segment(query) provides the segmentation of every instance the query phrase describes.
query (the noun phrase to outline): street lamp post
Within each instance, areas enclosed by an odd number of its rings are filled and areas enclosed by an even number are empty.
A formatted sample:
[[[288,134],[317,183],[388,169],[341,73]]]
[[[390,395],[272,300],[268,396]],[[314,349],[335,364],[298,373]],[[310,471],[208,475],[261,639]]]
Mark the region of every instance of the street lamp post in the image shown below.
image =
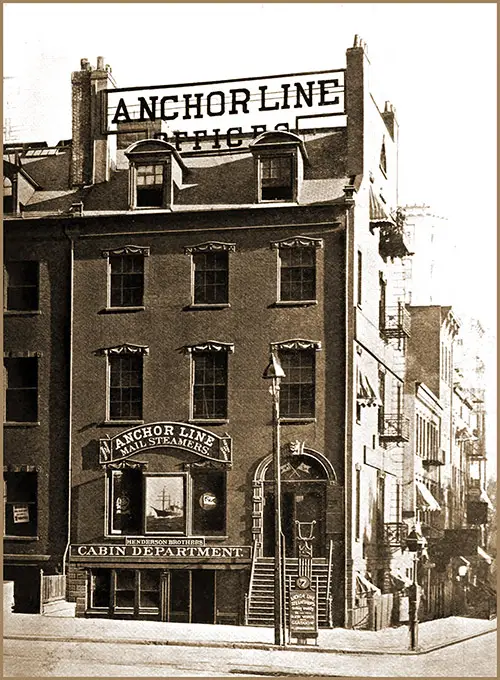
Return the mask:
[[[425,538],[420,532],[416,526],[408,535],[406,543],[407,549],[414,555],[413,579],[412,583],[409,587],[409,622],[410,644],[410,649],[415,652],[418,648],[418,626],[419,622],[418,618],[419,596],[419,591],[420,587],[418,583],[417,572],[419,557],[427,542]]]
[[[275,507],[274,511],[275,531],[274,587],[274,612],[275,644],[281,646],[285,644],[284,607],[283,550],[284,541],[282,536],[281,515],[281,476],[280,443],[279,406],[280,383],[285,374],[277,356],[272,352],[270,361],[263,374],[263,378],[271,381],[270,391],[273,398],[273,460],[274,494]]]

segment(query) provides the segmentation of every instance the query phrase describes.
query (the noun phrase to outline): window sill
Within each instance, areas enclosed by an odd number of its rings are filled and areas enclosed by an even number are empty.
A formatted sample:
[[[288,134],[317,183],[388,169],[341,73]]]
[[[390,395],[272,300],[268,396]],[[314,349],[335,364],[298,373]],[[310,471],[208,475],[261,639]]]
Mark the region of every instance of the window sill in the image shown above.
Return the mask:
[[[99,311],[100,314],[129,313],[137,312],[145,310],[145,306],[125,306],[121,307],[107,307]]]
[[[316,417],[300,417],[296,418],[288,417],[280,417],[279,421],[281,425],[282,424],[301,424],[316,423],[317,421]]]
[[[42,315],[40,310],[16,310],[4,309],[4,316],[21,316],[26,317]]]
[[[118,426],[128,425],[132,426],[144,424],[146,422],[142,419],[138,419],[136,420],[108,420],[104,421],[97,426],[101,427]]]
[[[5,540],[3,541],[11,541],[20,542],[18,541],[27,542],[36,542],[40,540],[38,536],[20,536],[4,535],[3,539]]]
[[[313,306],[318,305],[318,300],[297,300],[295,301],[277,301],[269,307],[296,307]]]
[[[215,309],[226,309],[231,307],[230,303],[193,303],[182,308],[186,311],[208,310]]]
[[[202,419],[192,418],[188,420],[188,423],[193,424],[217,425],[224,425],[229,423],[229,419],[220,419],[216,418],[210,419]]]
[[[29,421],[25,422],[9,421],[8,422],[4,422],[4,427],[14,427],[18,428],[23,427],[36,427],[41,425],[40,421],[35,421],[31,422]]]
[[[275,204],[284,205],[297,205],[298,203],[296,198],[291,197],[282,199],[281,198],[275,199],[264,199],[260,198],[258,203],[262,205],[277,205]]]

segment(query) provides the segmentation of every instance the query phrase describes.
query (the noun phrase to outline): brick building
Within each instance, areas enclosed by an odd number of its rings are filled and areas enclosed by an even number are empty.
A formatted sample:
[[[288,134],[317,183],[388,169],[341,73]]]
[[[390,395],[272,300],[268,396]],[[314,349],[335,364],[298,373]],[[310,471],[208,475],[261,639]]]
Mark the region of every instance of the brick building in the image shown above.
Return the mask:
[[[319,591],[320,626],[388,625],[395,596],[410,578],[413,561],[403,547],[403,445],[411,436],[404,409],[405,357],[410,328],[398,271],[409,251],[397,203],[397,123],[390,103],[379,109],[371,96],[366,48],[357,38],[341,68],[325,73],[173,86],[128,104],[134,91],[117,89],[101,57],[93,69],[86,59],[72,76],[73,138],[50,148],[43,144],[8,146],[4,181],[6,294],[4,339],[6,382],[5,463],[6,502],[5,577],[15,581],[18,610],[37,609],[46,578],[61,576],[78,615],[200,622],[271,625],[274,536],[271,398],[262,375],[272,351],[285,371],[280,394],[282,502],[287,578],[297,572],[297,523],[313,524],[313,577]],[[251,117],[251,126],[213,127],[232,112]],[[29,607],[21,598],[33,583]]]

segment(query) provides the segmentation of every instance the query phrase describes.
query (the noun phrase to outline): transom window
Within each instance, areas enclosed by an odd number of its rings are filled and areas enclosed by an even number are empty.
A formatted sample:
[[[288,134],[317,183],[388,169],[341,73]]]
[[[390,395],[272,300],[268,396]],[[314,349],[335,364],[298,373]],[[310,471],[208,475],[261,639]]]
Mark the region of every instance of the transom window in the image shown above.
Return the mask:
[[[38,357],[11,357],[4,359],[5,381],[6,389],[5,418],[6,422],[36,422],[38,418]]]
[[[290,155],[270,156],[265,156],[260,159],[261,173],[261,200],[293,200],[294,195],[293,184],[293,157]]]
[[[208,419],[227,418],[228,407],[227,390],[227,353],[223,351],[208,351],[193,354],[194,370],[193,395],[193,418],[198,419]]]
[[[39,307],[39,263],[36,261],[21,261],[19,262],[6,262],[4,267],[6,286],[6,292],[5,309],[15,311],[36,311]]]
[[[222,251],[220,252],[199,252],[193,254],[194,276],[194,304],[207,304],[228,303],[228,251]]]
[[[33,471],[24,471],[14,472],[6,471],[4,475],[4,506],[5,512],[4,535],[9,536],[29,537],[37,535],[37,473]]]
[[[281,364],[286,376],[281,380],[280,395],[280,418],[296,418],[313,417],[315,413],[315,349],[305,349],[303,350],[279,350],[279,356]]]
[[[109,416],[110,420],[138,420],[142,419],[143,385],[143,357],[139,354],[120,354],[109,356]]]
[[[288,301],[314,300],[316,295],[316,255],[315,248],[309,247],[286,248],[279,249],[280,267],[280,300]]]
[[[137,207],[161,207],[163,204],[163,192],[164,166],[161,164],[156,164],[152,165],[138,165],[136,169],[136,203]]]

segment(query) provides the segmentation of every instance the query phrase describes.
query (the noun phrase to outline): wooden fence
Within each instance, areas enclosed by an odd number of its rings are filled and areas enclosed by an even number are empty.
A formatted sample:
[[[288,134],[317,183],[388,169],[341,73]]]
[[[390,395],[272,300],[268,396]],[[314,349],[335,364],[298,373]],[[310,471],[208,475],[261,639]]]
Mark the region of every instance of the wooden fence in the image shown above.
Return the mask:
[[[42,576],[41,593],[41,597],[42,605],[56,601],[65,599],[66,585],[66,579],[64,575],[52,575],[46,576]]]

